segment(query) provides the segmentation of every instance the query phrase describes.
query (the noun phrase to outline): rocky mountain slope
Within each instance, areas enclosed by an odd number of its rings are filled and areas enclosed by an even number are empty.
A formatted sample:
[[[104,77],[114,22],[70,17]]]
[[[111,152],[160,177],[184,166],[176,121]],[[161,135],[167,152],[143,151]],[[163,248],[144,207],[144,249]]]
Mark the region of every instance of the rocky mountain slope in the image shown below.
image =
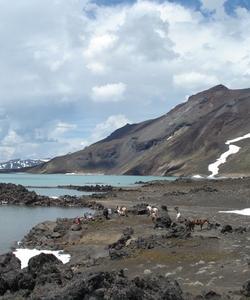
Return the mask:
[[[23,168],[36,166],[49,160],[31,159],[15,159],[6,162],[0,163],[0,170],[5,170],[5,169],[9,170],[14,169],[19,169]]]
[[[32,169],[31,172],[46,173],[56,173],[77,172],[92,173],[150,175],[193,175],[198,174],[207,176],[211,174],[207,167],[213,163],[224,153],[228,151],[229,147],[225,142],[250,134],[250,89],[232,90],[220,84],[210,89],[189,97],[188,101],[177,106],[169,112],[159,118],[132,125],[128,124],[114,132],[105,139],[94,144],[80,151],[67,155],[55,158],[50,161]],[[250,175],[250,137],[233,143],[241,148],[237,153],[227,156],[226,163],[219,165],[219,175],[237,176],[242,175]]]

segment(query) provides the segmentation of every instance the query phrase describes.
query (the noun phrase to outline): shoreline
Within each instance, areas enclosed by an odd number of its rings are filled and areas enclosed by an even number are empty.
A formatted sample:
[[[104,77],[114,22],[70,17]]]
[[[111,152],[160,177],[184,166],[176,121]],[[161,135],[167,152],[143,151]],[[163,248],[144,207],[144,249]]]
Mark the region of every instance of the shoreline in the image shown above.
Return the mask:
[[[32,249],[63,250],[72,256],[70,262],[62,266],[62,270],[67,267],[79,274],[86,274],[102,272],[118,271],[124,268],[126,277],[131,281],[136,275],[145,278],[161,274],[164,278],[178,281],[183,292],[198,296],[202,294],[204,290],[212,290],[220,295],[238,299],[243,296],[241,292],[242,286],[250,277],[250,272],[248,265],[250,258],[248,251],[250,247],[250,229],[249,224],[250,216],[245,216],[218,212],[224,210],[224,211],[245,209],[250,207],[250,177],[233,179],[205,180],[179,179],[171,182],[161,181],[138,185],[135,189],[118,189],[97,200],[98,206],[114,208],[118,205],[125,205],[129,210],[128,218],[112,214],[110,221],[103,218],[101,210],[95,221],[83,221],[80,225],[74,224],[74,219],[67,219],[44,222],[36,225],[22,240],[23,247]],[[211,228],[204,227],[202,231],[197,227],[188,236],[182,223],[172,227],[155,228],[155,224],[144,214],[140,215],[143,211],[143,203],[148,203],[159,208],[163,218],[165,213],[161,210],[161,205],[167,205],[170,218],[175,221],[176,214],[174,208],[178,206],[183,217],[192,219],[207,218],[211,224]],[[230,225],[232,229],[222,234],[222,230],[224,225]],[[233,270],[237,278],[236,282],[231,275]],[[133,229],[126,233],[126,228]]]

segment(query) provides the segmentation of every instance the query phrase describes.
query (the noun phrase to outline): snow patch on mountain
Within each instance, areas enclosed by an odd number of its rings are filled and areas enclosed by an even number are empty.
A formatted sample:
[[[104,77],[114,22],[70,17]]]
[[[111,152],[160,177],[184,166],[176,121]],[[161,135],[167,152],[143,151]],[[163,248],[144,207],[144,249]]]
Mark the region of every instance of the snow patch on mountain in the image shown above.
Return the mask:
[[[213,174],[209,175],[209,178],[213,178],[214,176],[218,175],[219,171],[219,166],[222,164],[226,163],[228,157],[231,155],[238,153],[241,148],[241,147],[234,145],[230,145],[232,144],[245,139],[250,138],[250,133],[249,133],[245,135],[225,142],[226,145],[229,145],[229,149],[225,152],[221,154],[221,155],[214,163],[210,164],[209,163],[208,170]]]
[[[0,168],[1,170],[6,169],[19,169],[23,168],[36,166],[42,163],[49,161],[49,159],[15,159],[6,162],[0,163]]]

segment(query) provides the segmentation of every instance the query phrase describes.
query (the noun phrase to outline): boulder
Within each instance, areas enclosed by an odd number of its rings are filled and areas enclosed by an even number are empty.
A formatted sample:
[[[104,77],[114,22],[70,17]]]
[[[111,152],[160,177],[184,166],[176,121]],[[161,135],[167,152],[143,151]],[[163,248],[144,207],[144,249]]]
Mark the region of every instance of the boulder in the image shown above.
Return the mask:
[[[173,224],[169,229],[167,235],[166,233],[165,238],[187,238],[191,236],[191,234],[190,230],[188,230],[186,226],[179,224]]]
[[[21,270],[21,263],[19,259],[13,254],[11,253],[6,253],[8,254],[0,255],[0,276],[1,274],[0,287],[1,293],[6,293],[4,292],[8,289],[12,291],[14,291],[18,289],[17,281],[16,278]]]
[[[247,228],[242,226],[238,226],[240,227],[236,227],[234,230],[235,233],[243,234],[243,233],[247,232]]]
[[[204,299],[207,300],[218,300],[222,299],[222,296],[214,291],[208,291],[210,292],[206,292],[204,296]]]
[[[171,218],[170,217],[167,212],[165,213],[163,213],[165,214],[157,218],[156,219],[155,224],[155,228],[169,228],[171,226],[172,222]]]
[[[75,231],[80,231],[82,228],[80,224],[73,224],[70,228],[70,230]]]
[[[147,208],[148,204],[146,203],[140,203],[135,205],[128,211],[135,215],[144,215],[148,214],[148,212]]]
[[[233,231],[233,229],[231,225],[224,225],[221,230],[222,235],[223,234],[228,233],[232,233]]]
[[[0,276],[0,296],[4,295],[8,288],[8,286],[7,282],[3,279],[1,275]]]
[[[28,267],[28,272],[31,274],[36,276],[36,275],[40,273],[44,273],[49,274],[49,272],[53,270],[54,266],[58,265],[62,265],[62,262],[58,259],[52,254],[46,254],[42,253],[38,255],[33,257],[29,260]]]
[[[244,296],[249,297],[250,297],[250,280],[247,281],[243,284],[241,292]]]

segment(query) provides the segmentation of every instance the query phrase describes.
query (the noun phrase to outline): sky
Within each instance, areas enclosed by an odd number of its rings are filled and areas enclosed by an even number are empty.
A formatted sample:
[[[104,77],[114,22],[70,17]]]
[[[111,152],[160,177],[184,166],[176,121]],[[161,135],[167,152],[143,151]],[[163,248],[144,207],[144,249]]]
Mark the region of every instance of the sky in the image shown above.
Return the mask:
[[[223,84],[230,88],[241,88],[250,87],[250,1],[246,0],[173,0],[169,1],[119,0],[0,0],[0,37],[1,41],[0,54],[0,162],[15,158],[50,158],[78,150],[108,135],[116,129],[128,123],[135,123],[162,115],[178,104],[187,100],[188,96],[218,84]]]

